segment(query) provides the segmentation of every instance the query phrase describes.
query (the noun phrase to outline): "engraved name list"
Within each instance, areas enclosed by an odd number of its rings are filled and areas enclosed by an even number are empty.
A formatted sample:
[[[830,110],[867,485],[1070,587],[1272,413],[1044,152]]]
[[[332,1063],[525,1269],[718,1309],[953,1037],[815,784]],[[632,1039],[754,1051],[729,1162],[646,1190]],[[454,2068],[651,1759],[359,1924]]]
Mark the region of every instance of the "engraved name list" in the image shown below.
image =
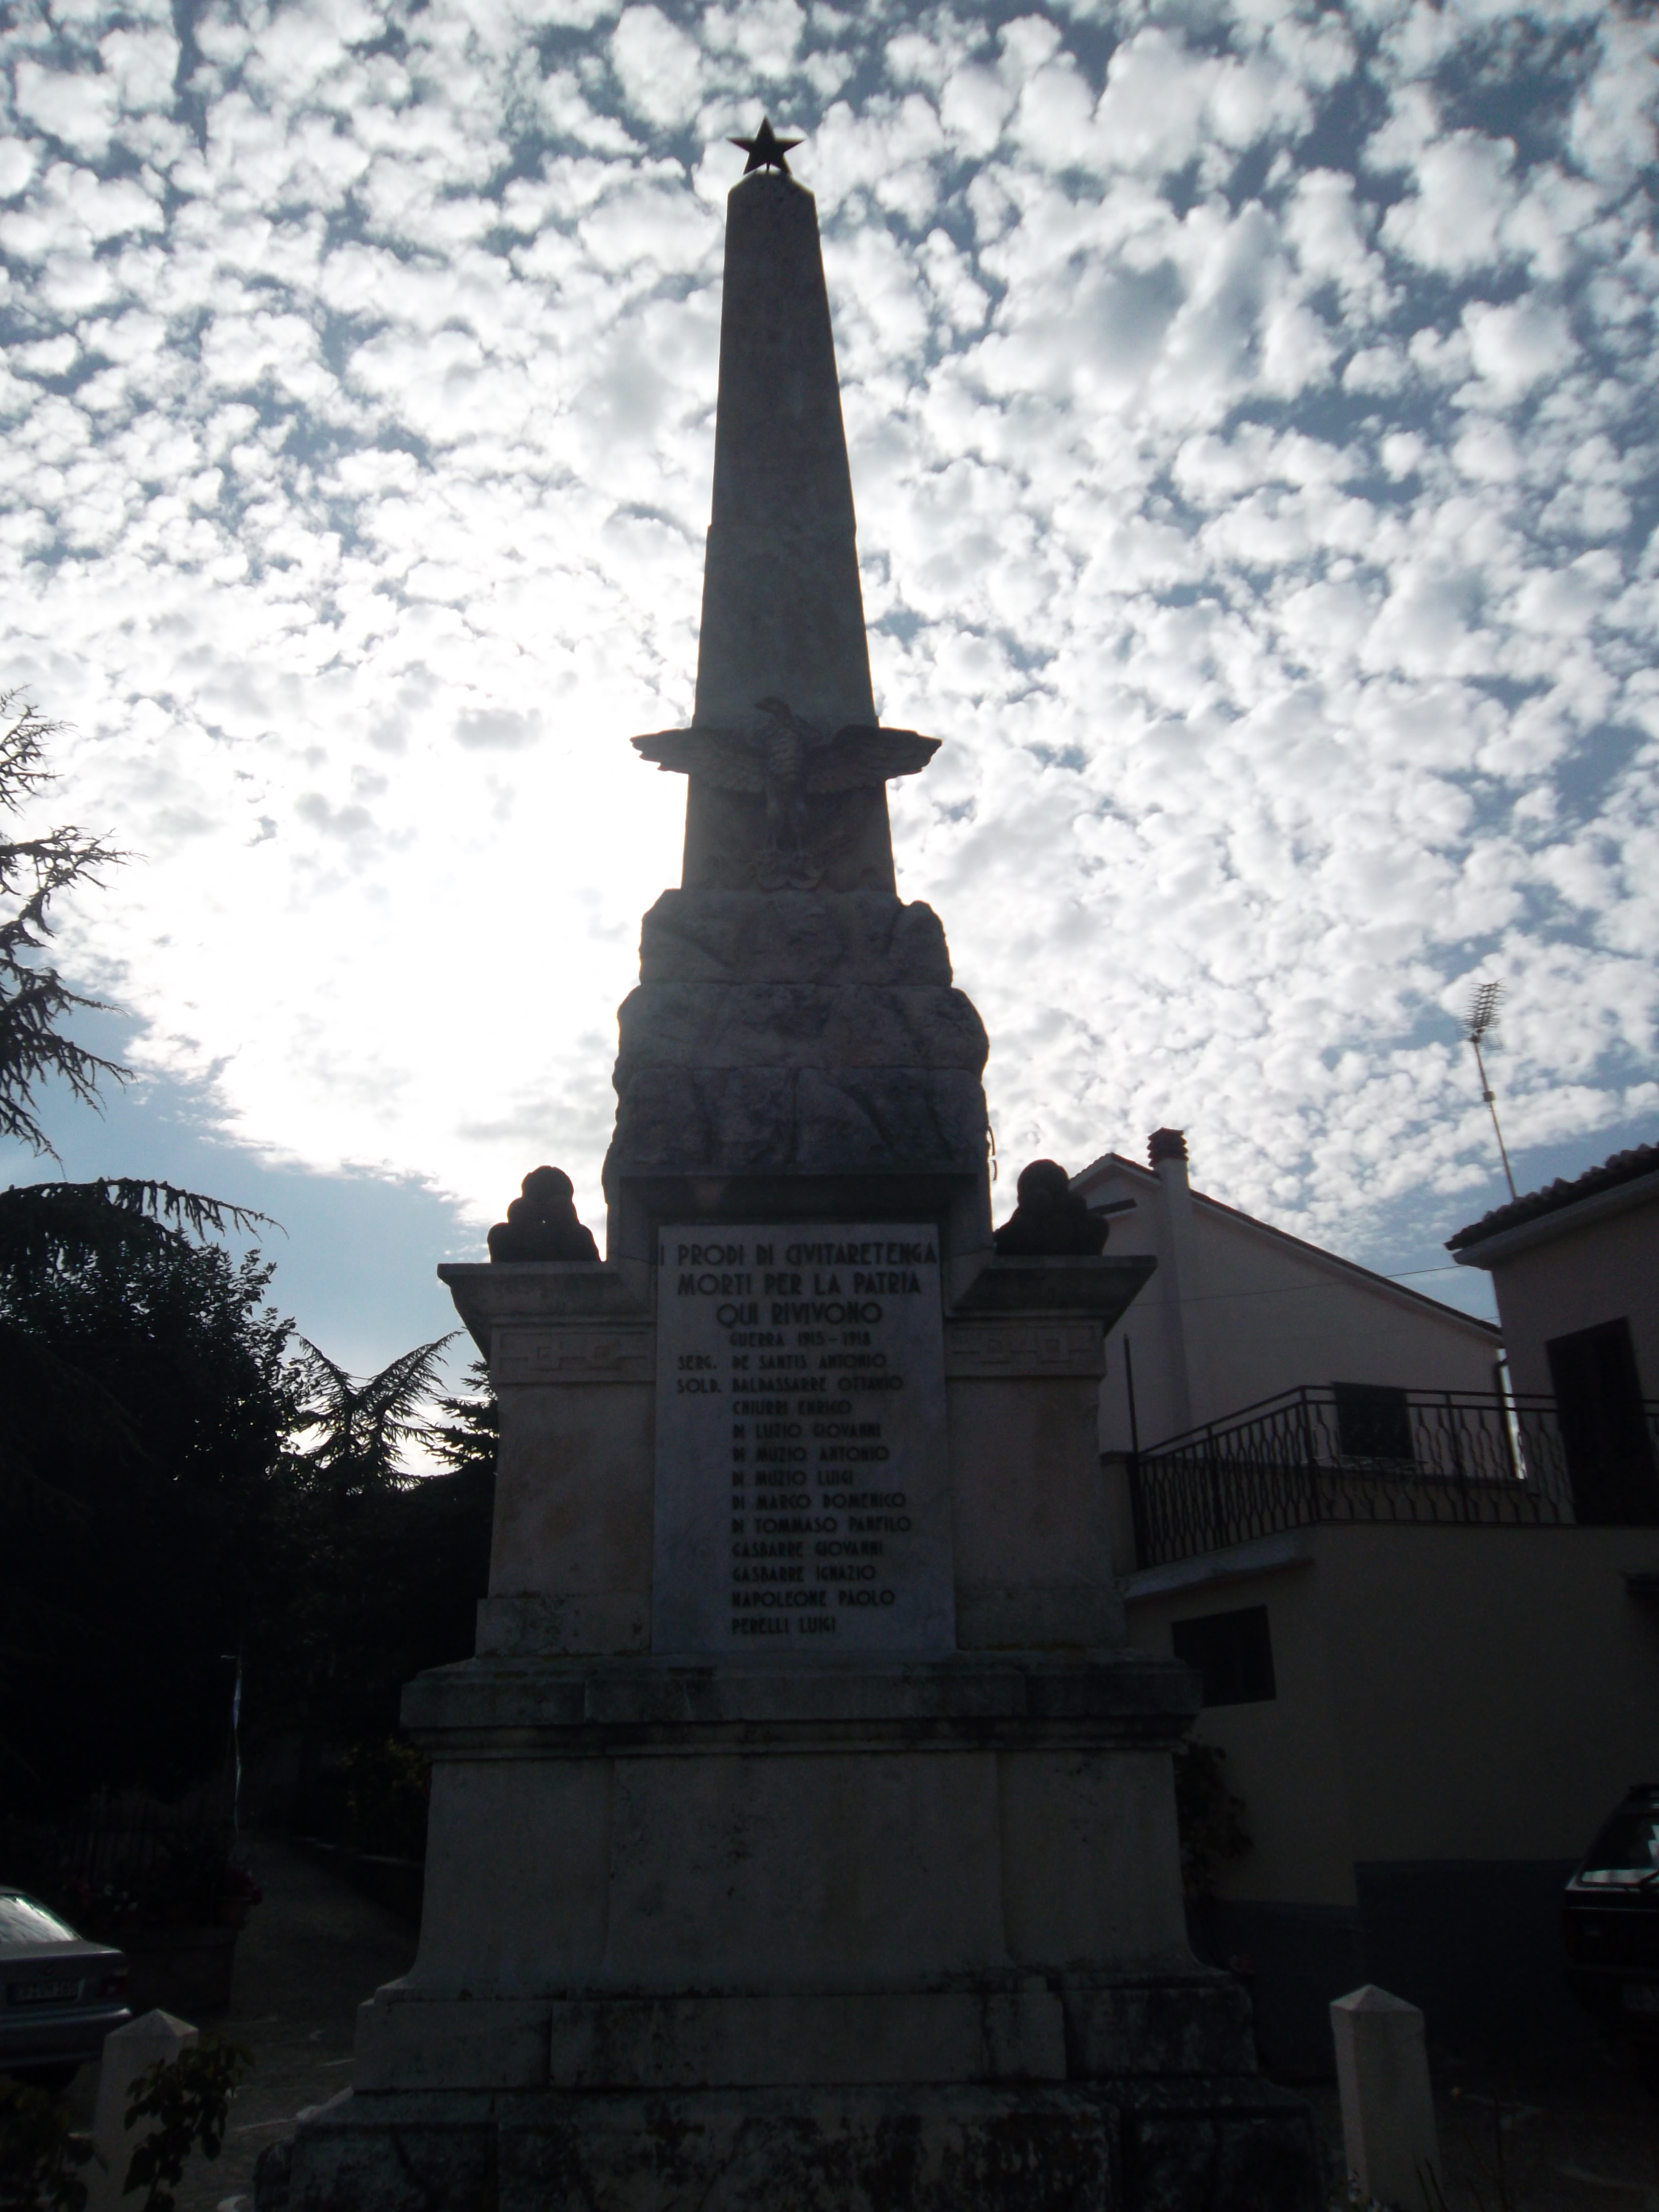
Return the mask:
[[[928,1224],[830,1224],[665,1227],[659,1234],[657,1446],[653,1649],[665,1651],[765,1650],[799,1656],[879,1650],[939,1652],[953,1645],[939,1273],[936,1231]]]

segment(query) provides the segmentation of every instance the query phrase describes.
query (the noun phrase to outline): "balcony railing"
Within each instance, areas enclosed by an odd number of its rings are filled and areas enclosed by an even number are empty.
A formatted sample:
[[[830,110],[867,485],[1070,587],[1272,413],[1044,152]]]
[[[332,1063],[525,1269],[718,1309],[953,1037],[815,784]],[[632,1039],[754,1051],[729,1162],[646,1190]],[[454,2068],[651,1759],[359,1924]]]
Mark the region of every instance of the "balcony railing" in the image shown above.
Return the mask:
[[[1560,1527],[1591,1520],[1659,1524],[1659,1496],[1651,1474],[1659,1448],[1659,1404],[1645,1407],[1646,1453],[1638,1464],[1586,1469],[1582,1449],[1569,1449],[1552,1397],[1334,1386],[1304,1386],[1169,1440],[1131,1460],[1129,1473],[1138,1568],[1164,1565],[1297,1528],[1344,1522]],[[1616,1511],[1585,1510],[1589,1493],[1605,1499],[1610,1486],[1621,1502]]]

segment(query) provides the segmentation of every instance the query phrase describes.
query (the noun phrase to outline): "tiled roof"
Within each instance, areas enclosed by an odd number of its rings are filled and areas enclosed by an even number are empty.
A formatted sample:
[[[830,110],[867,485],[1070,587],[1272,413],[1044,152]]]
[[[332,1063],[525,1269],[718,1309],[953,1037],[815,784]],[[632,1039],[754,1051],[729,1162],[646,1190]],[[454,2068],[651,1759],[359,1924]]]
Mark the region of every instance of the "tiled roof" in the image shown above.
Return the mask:
[[[1647,1144],[1623,1151],[1572,1180],[1559,1179],[1545,1188],[1515,1199],[1456,1232],[1447,1243],[1447,1249],[1455,1252],[1543,1216],[1571,1206],[1604,1191],[1659,1171],[1659,1144]]]
[[[1402,1280],[1383,1275],[1196,1189],[1192,1194],[1194,1206],[1223,1215],[1269,1240],[1288,1245],[1342,1273],[1387,1291],[1405,1301],[1430,1309],[1437,1317],[1454,1321],[1496,1340],[1499,1334],[1497,1326],[1413,1287]],[[1156,1190],[1158,1180],[1154,1171],[1127,1157],[1108,1152],[1071,1178],[1072,1188],[1078,1189],[1103,1170],[1115,1170],[1130,1181]]]

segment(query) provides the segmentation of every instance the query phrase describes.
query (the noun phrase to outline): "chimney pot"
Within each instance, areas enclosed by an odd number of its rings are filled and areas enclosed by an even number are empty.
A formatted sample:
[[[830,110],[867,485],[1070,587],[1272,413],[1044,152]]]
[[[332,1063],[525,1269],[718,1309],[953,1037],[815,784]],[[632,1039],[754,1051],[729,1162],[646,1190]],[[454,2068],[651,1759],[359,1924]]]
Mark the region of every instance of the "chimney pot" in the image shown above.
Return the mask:
[[[1155,1169],[1162,1160],[1175,1159],[1185,1162],[1188,1156],[1184,1131],[1165,1127],[1152,1133],[1148,1140],[1148,1154],[1150,1164]]]

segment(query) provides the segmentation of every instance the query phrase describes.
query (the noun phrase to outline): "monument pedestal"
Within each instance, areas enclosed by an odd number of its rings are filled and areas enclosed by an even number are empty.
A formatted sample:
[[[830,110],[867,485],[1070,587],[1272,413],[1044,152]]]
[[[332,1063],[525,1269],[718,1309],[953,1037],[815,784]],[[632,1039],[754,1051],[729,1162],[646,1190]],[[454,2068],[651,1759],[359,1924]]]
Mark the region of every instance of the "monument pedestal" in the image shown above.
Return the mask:
[[[656,1460],[662,1346],[681,1343],[611,1267],[519,1265],[446,1269],[463,1315],[489,1353],[503,1407],[495,1589],[481,1607],[480,1656],[422,1676],[405,1692],[405,1726],[434,1760],[424,1922],[416,1966],[362,2008],[352,2094],[308,2122],[294,2148],[291,2203],[318,2212],[516,2212],[516,2208],[969,2212],[1312,2205],[1318,2166],[1306,2108],[1255,2079],[1247,1999],[1233,1979],[1196,1965],[1186,1945],[1169,1754],[1196,1703],[1186,1670],[1120,1648],[1092,1421],[1104,1330],[1144,1275],[1145,1263],[1088,1260],[984,1263],[942,1321],[948,1559],[957,1648],[932,1656],[823,1650],[824,1637],[696,1654],[649,1650],[664,1474]]]
[[[1167,1745],[1190,1717],[1190,1678],[1144,1656],[966,1655],[911,1666],[785,1668],[763,1662],[478,1662],[426,1674],[411,1690],[406,1720],[434,1758],[426,1919],[416,1969],[362,2008],[354,2092],[300,2132],[291,2201],[312,2212],[514,2212],[572,2204],[617,2212],[1103,2212],[1312,2206],[1318,2165],[1305,2105],[1255,2080],[1244,1990],[1191,1960],[1182,1934]]]
[[[1184,1942],[1166,1752],[1191,1713],[1188,1678],[1146,1658],[966,1656],[936,1662],[783,1667],[770,1660],[476,1662],[423,1675],[409,1693],[405,1722],[435,1761],[422,1945],[416,1968],[364,2010],[355,2081],[362,2088],[624,2089],[1046,2081],[1134,2069],[1148,1995],[1169,1977],[1218,2021],[1200,2036],[1210,2062],[1246,2063],[1233,1984],[1195,1975]]]
[[[307,2126],[296,2149],[294,2202],[314,2212],[499,2212],[568,2205],[636,2212],[821,2206],[847,2212],[1309,2205],[1316,2163],[1305,2107],[1254,2079],[1247,1999],[1232,1978],[1195,1966],[1185,1946],[1167,1752],[1191,1716],[1191,1679],[1169,1664],[1127,1654],[961,1655],[935,1662],[794,1665],[747,1659],[482,1660],[426,1674],[410,1690],[405,1721],[435,1760],[425,1921],[417,1966],[362,2009],[353,2094]]]

